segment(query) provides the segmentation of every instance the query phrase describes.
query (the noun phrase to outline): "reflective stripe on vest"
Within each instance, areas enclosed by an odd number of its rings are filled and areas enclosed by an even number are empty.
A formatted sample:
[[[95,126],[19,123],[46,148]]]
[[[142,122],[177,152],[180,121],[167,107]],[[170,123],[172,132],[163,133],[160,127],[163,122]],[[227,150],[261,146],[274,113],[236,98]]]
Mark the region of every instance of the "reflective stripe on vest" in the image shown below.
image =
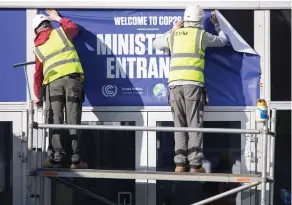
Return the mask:
[[[201,47],[202,43],[202,38],[205,31],[197,28],[192,28],[183,28],[179,29],[172,33],[168,38],[169,46],[171,53],[171,57],[169,77],[169,82],[178,80],[182,80],[195,81],[204,83],[204,77],[203,73],[204,69],[204,58],[205,54]]]
[[[40,61],[43,65],[43,71],[44,79],[43,84],[47,84],[59,78],[67,75],[73,73],[81,73],[81,81],[85,80],[84,79],[83,70],[77,53],[71,41],[67,38],[65,33],[61,27],[52,31],[50,37],[46,43],[34,48],[34,52]]]

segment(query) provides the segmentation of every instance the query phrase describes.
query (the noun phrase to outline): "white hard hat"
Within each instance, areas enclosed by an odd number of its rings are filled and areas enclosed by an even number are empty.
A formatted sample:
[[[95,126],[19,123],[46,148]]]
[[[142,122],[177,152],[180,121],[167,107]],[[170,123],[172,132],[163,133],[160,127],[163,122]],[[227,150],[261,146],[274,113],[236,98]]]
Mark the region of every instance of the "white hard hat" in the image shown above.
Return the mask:
[[[49,17],[43,14],[39,14],[35,16],[32,22],[32,26],[34,30],[44,21],[51,21]]]
[[[184,15],[184,21],[192,21],[196,22],[201,21],[204,17],[205,15],[203,9],[198,5],[190,5],[192,6],[188,6],[185,10]]]

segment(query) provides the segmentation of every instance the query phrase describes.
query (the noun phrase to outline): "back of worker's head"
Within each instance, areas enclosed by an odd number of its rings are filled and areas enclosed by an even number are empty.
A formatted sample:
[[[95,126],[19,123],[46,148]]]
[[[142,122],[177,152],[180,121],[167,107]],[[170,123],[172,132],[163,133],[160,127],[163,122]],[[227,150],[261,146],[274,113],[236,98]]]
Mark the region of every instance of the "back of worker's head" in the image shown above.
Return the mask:
[[[205,15],[203,9],[198,5],[190,5],[192,6],[188,6],[185,10],[184,15],[184,21],[187,22],[202,22],[204,19]]]
[[[47,29],[51,29],[52,27],[50,18],[43,14],[39,14],[35,16],[32,22],[32,26],[34,30],[34,31],[36,34],[42,31]]]

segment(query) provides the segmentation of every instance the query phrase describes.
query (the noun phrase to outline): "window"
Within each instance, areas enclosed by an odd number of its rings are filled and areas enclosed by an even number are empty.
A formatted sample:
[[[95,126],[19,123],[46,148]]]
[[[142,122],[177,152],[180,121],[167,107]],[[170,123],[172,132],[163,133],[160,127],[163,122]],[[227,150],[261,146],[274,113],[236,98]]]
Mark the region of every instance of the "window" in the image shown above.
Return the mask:
[[[248,44],[253,48],[254,44],[254,11],[252,10],[219,10],[220,12],[228,21],[233,27]]]
[[[291,204],[291,202],[285,203],[285,199],[286,200],[290,201],[291,193],[291,110],[281,110],[277,112],[276,136],[275,159],[275,174],[274,179],[275,177],[274,190],[274,205],[286,205]]]
[[[12,160],[12,138],[13,140],[12,133],[12,123],[10,122],[2,122],[4,121],[0,122],[0,200],[1,204],[13,205],[12,204],[12,189],[10,181],[12,172],[11,168],[10,163]]]
[[[271,101],[291,101],[291,10],[271,10],[270,16],[271,42],[270,48],[271,56]]]
[[[82,144],[86,149],[83,155],[88,163],[90,169],[122,170],[135,170],[135,131],[106,131],[102,130],[98,131],[92,130],[82,130]],[[135,180],[117,179],[104,179],[82,178],[75,178],[74,183],[78,186],[90,191],[116,204],[118,203],[118,192],[126,192],[131,193],[132,199],[131,198],[132,204],[135,204]],[[58,183],[52,186],[52,205],[64,205],[62,204],[78,205],[82,204],[89,205],[97,205],[95,204],[106,205],[102,201],[95,199]],[[135,122],[83,122],[83,124],[100,125],[122,125],[135,126]]]

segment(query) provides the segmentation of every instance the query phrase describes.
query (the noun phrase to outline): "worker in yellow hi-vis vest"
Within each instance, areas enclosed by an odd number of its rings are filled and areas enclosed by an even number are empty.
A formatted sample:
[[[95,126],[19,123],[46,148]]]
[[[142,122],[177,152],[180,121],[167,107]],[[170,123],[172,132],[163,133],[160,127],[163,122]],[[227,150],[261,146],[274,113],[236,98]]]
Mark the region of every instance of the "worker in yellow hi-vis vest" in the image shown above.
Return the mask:
[[[214,11],[211,12],[210,22],[214,25],[218,35],[213,35],[207,32],[203,29],[204,13],[203,9],[198,5],[193,5],[186,8],[183,21],[176,23],[171,30],[154,40],[153,45],[155,49],[162,50],[168,49],[171,55],[170,68],[168,80],[169,86],[169,101],[173,114],[174,123],[175,127],[193,127],[198,128],[203,127],[203,113],[206,102],[206,98],[204,86],[204,79],[205,49],[208,47],[223,47],[227,45],[228,41],[225,35],[221,30]],[[197,133],[193,132],[185,133],[175,132],[175,152],[174,161],[176,165],[175,172],[185,172],[189,167],[191,172],[205,172],[202,163],[204,157],[202,149],[203,142],[202,133]]]
[[[45,95],[45,114],[46,122],[50,124],[63,124],[64,120],[64,107],[66,112],[66,124],[81,124],[82,104],[84,100],[84,94],[82,84],[84,80],[83,70],[77,53],[71,40],[78,34],[78,26],[70,20],[65,18],[61,18],[56,10],[48,9],[46,11],[48,15],[39,14],[34,17],[32,24],[36,36],[34,42],[35,43],[34,52],[36,56],[36,61],[34,77],[34,90],[35,96],[34,101],[36,105],[40,106],[43,98]],[[72,141],[72,146],[73,154],[70,160],[67,160],[66,151],[64,145],[65,133],[58,129],[50,129],[48,159],[43,166],[47,168],[66,166],[68,161],[71,165],[71,168],[87,168],[87,164],[82,161],[80,150],[80,142],[78,130],[74,129],[69,129],[69,136]],[[60,23],[61,25],[58,29],[53,29],[51,22],[52,20]]]

